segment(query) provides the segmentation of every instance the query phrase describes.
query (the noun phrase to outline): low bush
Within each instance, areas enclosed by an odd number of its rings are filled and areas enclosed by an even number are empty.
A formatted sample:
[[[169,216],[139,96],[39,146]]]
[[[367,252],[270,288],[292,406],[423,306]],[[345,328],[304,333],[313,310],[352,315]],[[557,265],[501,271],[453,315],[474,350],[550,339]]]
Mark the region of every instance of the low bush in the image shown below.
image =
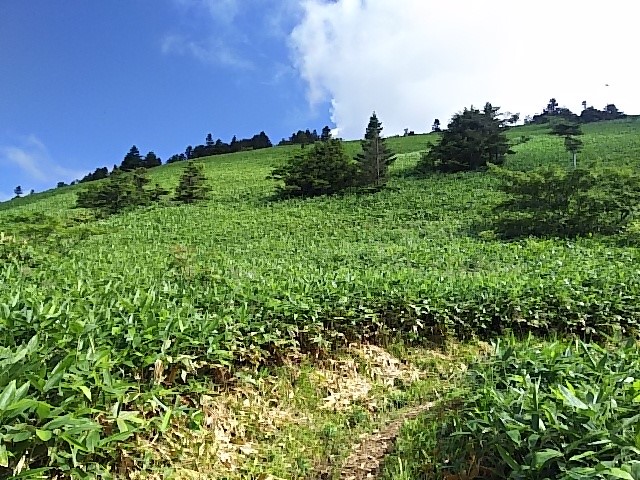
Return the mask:
[[[562,479],[640,479],[640,416],[638,406],[640,399],[640,350],[635,340],[612,349],[579,342],[568,344],[559,342],[536,345],[530,340],[524,344],[514,342],[498,343],[493,358],[472,367],[466,377],[466,387],[452,396],[447,408],[412,423],[405,429],[396,454],[387,464],[387,478],[459,478]],[[401,464],[405,477],[397,475]]]
[[[640,207],[640,172],[624,168],[606,168],[580,167],[569,171],[556,167],[547,167],[527,172],[512,171],[493,166],[492,172],[502,181],[501,189],[508,197],[497,208],[496,231],[503,236],[509,238],[533,235],[542,236],[572,237],[593,234],[613,234],[621,232],[636,216]]]

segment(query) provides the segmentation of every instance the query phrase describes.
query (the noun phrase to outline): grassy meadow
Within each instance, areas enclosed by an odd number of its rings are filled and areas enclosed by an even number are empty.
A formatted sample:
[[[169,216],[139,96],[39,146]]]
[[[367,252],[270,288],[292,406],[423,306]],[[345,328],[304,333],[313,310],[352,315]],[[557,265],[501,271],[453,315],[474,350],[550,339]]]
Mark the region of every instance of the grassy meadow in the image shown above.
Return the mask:
[[[640,320],[640,252],[634,235],[572,239],[530,238],[505,243],[492,233],[493,208],[504,198],[487,172],[418,178],[410,174],[420,155],[437,134],[388,139],[388,145],[399,154],[387,189],[373,194],[275,201],[269,172],[300,147],[280,147],[208,158],[203,161],[212,192],[208,201],[192,205],[161,204],[91,222],[74,205],[76,192],[92,183],[62,188],[0,204],[0,233],[0,244],[0,477],[168,477],[203,478],[314,478],[322,467],[335,473],[351,442],[410,404],[440,398],[448,386],[462,381],[465,365],[480,357],[481,343],[504,335],[575,335],[589,341],[636,334]],[[629,119],[584,125],[584,147],[577,162],[640,166],[640,119]],[[528,169],[547,164],[569,165],[562,141],[537,125],[511,129],[510,138],[530,137],[507,160],[507,168]],[[178,163],[150,170],[151,181],[174,189],[183,166]],[[388,478],[429,478],[415,468],[408,475],[388,467]],[[326,402],[338,392],[344,392],[345,408],[326,408]],[[30,223],[34,214],[44,215],[53,227],[39,230]],[[375,373],[383,356],[402,373]],[[370,356],[352,345],[375,344],[387,349]],[[347,149],[356,153],[358,142],[348,142]],[[352,392],[366,383],[363,396]]]

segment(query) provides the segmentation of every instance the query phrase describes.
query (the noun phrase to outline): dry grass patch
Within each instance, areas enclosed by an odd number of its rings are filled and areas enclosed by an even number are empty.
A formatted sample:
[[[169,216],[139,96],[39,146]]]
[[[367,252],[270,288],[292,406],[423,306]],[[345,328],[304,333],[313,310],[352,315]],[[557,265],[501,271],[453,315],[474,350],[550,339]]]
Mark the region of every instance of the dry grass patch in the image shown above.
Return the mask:
[[[141,479],[158,478],[195,479],[316,478],[321,469],[326,478],[333,478],[339,473],[342,462],[364,435],[381,427],[401,414],[395,409],[439,398],[438,391],[446,387],[443,378],[461,370],[464,365],[461,358],[476,350],[469,348],[451,351],[399,348],[394,351],[371,345],[351,345],[331,359],[320,362],[306,357],[294,363],[268,370],[239,372],[224,392],[203,394],[190,399],[198,407],[190,419],[178,416],[164,433],[140,442],[136,465],[138,472],[129,478]],[[389,400],[400,397],[406,399],[399,403]]]

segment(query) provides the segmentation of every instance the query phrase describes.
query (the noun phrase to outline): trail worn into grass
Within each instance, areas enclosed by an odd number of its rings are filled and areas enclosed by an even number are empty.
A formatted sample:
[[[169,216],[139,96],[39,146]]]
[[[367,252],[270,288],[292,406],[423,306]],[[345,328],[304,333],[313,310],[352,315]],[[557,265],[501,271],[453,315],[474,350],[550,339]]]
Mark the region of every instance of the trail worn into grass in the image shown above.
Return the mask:
[[[351,453],[344,462],[338,478],[342,480],[362,480],[375,478],[379,472],[385,458],[391,451],[402,427],[406,421],[414,419],[419,415],[435,406],[437,402],[428,402],[402,411],[398,417],[382,428],[362,436],[359,443],[353,445]],[[330,478],[330,468],[321,470],[319,478],[324,479]]]

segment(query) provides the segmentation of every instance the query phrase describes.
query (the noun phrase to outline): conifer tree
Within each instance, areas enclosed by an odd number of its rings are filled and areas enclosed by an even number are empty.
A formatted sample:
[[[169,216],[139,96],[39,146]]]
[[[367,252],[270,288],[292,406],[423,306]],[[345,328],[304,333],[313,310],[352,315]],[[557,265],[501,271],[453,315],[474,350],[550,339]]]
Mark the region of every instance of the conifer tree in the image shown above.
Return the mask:
[[[583,144],[581,140],[575,137],[583,134],[579,124],[563,122],[559,122],[552,125],[551,134],[564,137],[564,142],[565,148],[571,155],[573,168],[576,168],[577,164],[577,152],[582,151]]]
[[[435,171],[445,173],[452,173],[464,171],[474,171],[486,167],[488,162],[498,165],[503,163],[506,155],[512,153],[506,135],[508,120],[503,119],[499,112],[499,107],[493,107],[491,103],[487,102],[482,111],[472,107],[454,115],[446,130],[442,131],[442,138],[439,144],[432,146],[430,150],[422,155],[416,167],[418,172],[428,172]]]
[[[274,170],[269,178],[283,181],[284,185],[278,188],[278,192],[282,197],[297,196],[307,197],[328,194],[333,194],[354,186],[357,178],[357,165],[345,152],[342,142],[337,139],[328,139],[327,141],[317,142],[307,151],[294,156],[284,165]]]
[[[324,126],[322,129],[320,139],[322,141],[327,141],[332,138],[331,130],[329,126]]]
[[[134,145],[127,154],[124,158],[119,168],[123,171],[130,171],[134,170],[143,166],[143,160],[138,148]]]
[[[173,198],[177,201],[183,203],[193,203],[199,200],[203,200],[207,198],[210,189],[206,183],[206,178],[202,164],[192,161],[188,161],[181,176]]]
[[[151,197],[149,191],[144,188],[148,181],[145,170],[141,168],[131,173],[126,173],[121,170],[117,170],[111,174],[106,182],[96,185],[92,188],[78,193],[76,202],[76,206],[80,208],[88,208],[95,209],[103,215],[107,215],[114,214],[129,208],[147,205],[151,204]]]
[[[375,112],[373,112],[366,130],[364,139],[361,143],[363,152],[356,156],[359,173],[359,185],[367,187],[381,187],[387,182],[389,166],[394,162],[396,158],[392,151],[386,145],[385,140],[381,135],[383,127],[381,123],[378,119]]]
[[[149,151],[143,160],[143,164],[145,168],[153,168],[162,165],[162,161],[153,151]]]

